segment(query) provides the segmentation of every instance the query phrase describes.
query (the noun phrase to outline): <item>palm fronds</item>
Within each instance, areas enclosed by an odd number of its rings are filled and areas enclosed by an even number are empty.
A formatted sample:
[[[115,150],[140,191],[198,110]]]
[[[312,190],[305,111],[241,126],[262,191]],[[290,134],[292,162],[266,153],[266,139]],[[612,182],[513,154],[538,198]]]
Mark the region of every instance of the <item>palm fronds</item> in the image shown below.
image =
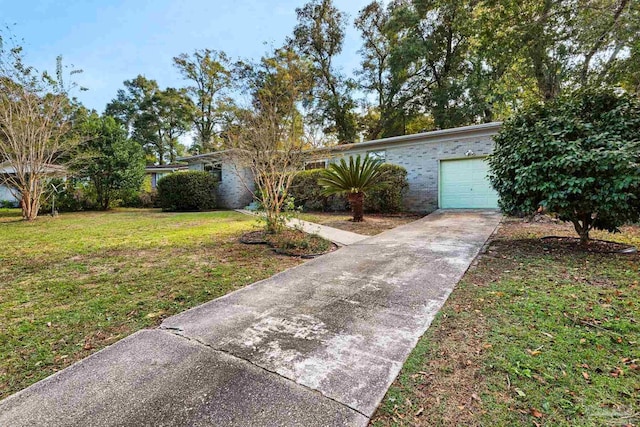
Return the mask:
[[[318,182],[323,188],[324,195],[358,193],[366,194],[366,192],[379,185],[381,176],[380,165],[383,163],[379,160],[366,156],[362,159],[360,155],[356,157],[350,157],[348,162],[343,158],[337,163],[330,164]]]

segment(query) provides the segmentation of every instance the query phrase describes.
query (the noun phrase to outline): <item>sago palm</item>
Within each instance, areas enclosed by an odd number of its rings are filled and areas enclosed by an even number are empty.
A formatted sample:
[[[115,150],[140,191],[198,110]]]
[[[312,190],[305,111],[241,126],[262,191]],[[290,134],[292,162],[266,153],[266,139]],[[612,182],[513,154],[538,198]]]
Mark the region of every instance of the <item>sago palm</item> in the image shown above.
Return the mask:
[[[366,156],[362,160],[360,156],[354,157],[350,157],[348,162],[343,158],[337,163],[332,163],[323,173],[318,182],[323,188],[324,195],[342,194],[346,195],[352,210],[353,218],[353,222],[359,222],[363,220],[364,198],[367,192],[381,184],[383,179],[380,167],[382,163],[380,160],[371,158]]]

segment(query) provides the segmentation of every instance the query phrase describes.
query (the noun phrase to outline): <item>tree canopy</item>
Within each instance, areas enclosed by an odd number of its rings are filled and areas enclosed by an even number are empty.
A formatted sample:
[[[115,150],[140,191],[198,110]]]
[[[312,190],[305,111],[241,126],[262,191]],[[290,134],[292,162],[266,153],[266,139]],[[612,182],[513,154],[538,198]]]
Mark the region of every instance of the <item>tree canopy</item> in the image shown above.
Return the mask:
[[[143,148],[135,141],[128,138],[126,129],[113,118],[108,116],[99,117],[95,112],[87,118],[80,126],[84,135],[87,135],[87,141],[81,145],[83,154],[80,161],[76,163],[76,175],[90,179],[95,188],[97,195],[97,202],[101,209],[105,210],[109,209],[111,203],[116,197],[119,191],[136,191],[140,189],[145,172],[145,158]]]

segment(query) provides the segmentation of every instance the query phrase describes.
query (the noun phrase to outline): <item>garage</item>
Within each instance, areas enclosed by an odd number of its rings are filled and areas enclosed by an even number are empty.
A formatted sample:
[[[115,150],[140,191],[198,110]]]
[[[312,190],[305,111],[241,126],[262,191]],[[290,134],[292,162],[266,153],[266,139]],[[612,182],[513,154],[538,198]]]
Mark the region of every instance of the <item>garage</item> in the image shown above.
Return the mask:
[[[439,208],[447,209],[498,208],[498,196],[488,180],[489,166],[485,157],[448,160],[441,160],[439,176]]]

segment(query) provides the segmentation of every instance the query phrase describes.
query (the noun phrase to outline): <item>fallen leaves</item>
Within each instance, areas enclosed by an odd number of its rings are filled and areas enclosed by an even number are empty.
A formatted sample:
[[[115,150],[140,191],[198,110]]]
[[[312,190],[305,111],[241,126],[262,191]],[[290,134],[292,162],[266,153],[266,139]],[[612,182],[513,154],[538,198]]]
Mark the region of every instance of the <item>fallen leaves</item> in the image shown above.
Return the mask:
[[[542,418],[544,414],[535,408],[531,408],[530,411],[531,415],[535,417],[536,418]]]

